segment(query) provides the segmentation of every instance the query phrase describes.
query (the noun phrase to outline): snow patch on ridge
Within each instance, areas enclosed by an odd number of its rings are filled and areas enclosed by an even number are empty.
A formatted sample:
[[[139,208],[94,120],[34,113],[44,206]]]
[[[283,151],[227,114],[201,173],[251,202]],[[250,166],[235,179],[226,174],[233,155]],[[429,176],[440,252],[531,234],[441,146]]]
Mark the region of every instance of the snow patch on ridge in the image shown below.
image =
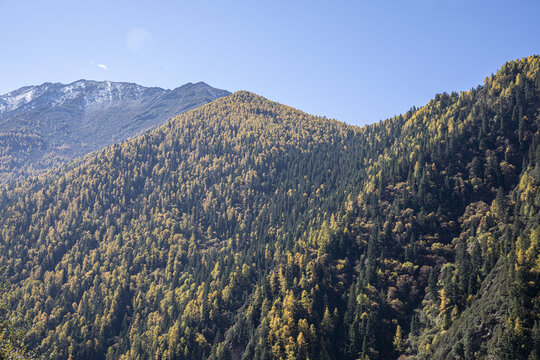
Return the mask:
[[[44,85],[25,87],[0,96],[0,113],[12,111],[32,102],[38,98],[40,104],[48,104],[52,107],[59,107],[69,101],[80,99],[79,106],[87,106],[91,104],[108,103],[125,100],[137,100],[143,95],[146,88],[137,84],[125,83],[119,83],[108,81],[99,82],[95,81],[80,80],[67,85],[45,83]],[[37,104],[32,104],[32,108]]]
[[[16,93],[22,89],[12,92],[0,97],[1,102],[0,105],[0,112],[10,111],[30,102],[35,98],[37,90],[35,87],[31,87],[19,93]]]

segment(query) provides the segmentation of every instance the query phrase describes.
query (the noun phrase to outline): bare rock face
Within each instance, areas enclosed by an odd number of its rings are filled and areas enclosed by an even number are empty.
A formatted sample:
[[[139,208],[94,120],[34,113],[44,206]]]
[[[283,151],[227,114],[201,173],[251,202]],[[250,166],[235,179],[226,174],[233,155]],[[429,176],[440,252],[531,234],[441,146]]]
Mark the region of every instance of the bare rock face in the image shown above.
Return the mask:
[[[37,86],[28,86],[0,96],[0,183],[6,182],[19,176],[45,170],[104,147],[123,141],[162,124],[173,116],[203,105],[216,99],[231,94],[227,91],[218,89],[201,82],[195,84],[189,83],[172,90],[154,87],[150,88],[131,83],[80,80],[70,84],[47,83]]]

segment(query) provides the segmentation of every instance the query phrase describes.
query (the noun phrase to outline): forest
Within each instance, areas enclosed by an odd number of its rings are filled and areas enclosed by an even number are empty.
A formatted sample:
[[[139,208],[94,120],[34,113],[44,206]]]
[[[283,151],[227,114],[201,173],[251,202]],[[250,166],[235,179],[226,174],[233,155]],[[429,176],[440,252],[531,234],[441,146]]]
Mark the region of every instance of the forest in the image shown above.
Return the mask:
[[[44,174],[18,180],[0,188],[0,263],[3,287],[0,308],[0,358],[12,358],[83,359],[364,359],[539,359],[540,348],[540,56],[533,56],[506,63],[479,86],[469,91],[437,94],[427,105],[372,125],[358,127],[305,113],[242,90],[173,118],[168,123],[139,137],[109,147]],[[21,146],[39,146],[40,138],[20,137]]]

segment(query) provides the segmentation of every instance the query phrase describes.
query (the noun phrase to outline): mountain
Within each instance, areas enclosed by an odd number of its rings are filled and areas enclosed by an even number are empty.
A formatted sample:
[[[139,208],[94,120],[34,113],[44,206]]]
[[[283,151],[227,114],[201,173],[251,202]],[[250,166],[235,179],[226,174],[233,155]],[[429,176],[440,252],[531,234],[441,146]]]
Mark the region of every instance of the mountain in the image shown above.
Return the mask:
[[[0,190],[0,261],[8,284],[3,297],[9,314],[32,324],[26,344],[47,359],[113,359],[537,359],[540,348],[540,56],[509,62],[477,88],[462,93],[440,94],[424,106],[379,123],[360,128],[324,118],[315,117],[248,92],[238,92],[178,116],[162,126],[139,137],[97,152],[63,170],[12,184]]]
[[[5,182],[20,175],[50,168],[88,153],[133,137],[162,124],[173,116],[205,104],[230,93],[226,91],[213,88],[202,82],[194,84],[189,83],[172,90],[165,90],[157,87],[149,88],[131,83],[80,80],[70,84],[47,83],[37,86],[24,87],[4,95],[0,95],[0,182]]]

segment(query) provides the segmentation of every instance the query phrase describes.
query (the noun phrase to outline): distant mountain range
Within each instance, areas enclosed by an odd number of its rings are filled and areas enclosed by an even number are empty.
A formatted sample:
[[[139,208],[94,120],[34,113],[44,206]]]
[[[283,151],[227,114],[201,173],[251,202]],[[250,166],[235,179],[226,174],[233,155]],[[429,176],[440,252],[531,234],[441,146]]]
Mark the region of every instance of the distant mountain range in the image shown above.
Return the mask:
[[[189,83],[172,90],[168,90],[156,87],[146,87],[132,83],[104,81],[79,80],[70,84],[47,83],[37,86],[27,86],[0,96],[0,184],[21,175],[44,170],[88,153],[125,140],[162,124],[171,117],[230,94],[228,91],[217,89],[201,82],[195,84]]]

